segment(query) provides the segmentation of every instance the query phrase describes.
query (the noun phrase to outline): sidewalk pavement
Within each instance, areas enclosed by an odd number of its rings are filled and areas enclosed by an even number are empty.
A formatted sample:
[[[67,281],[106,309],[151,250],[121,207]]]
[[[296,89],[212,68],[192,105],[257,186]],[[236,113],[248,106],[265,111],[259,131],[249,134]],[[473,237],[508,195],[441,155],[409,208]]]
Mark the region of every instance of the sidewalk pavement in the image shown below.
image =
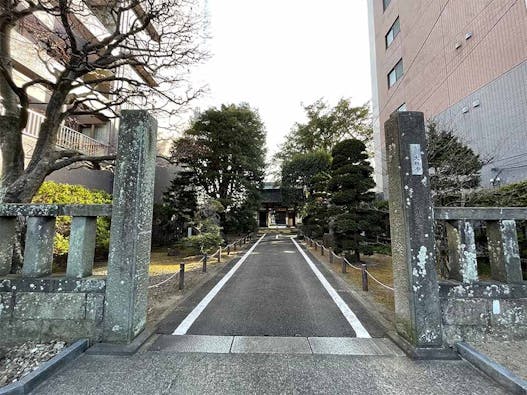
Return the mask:
[[[128,357],[83,355],[32,393],[37,394],[71,395],[96,394],[222,394],[258,393],[275,394],[282,393],[337,394],[505,394],[501,387],[464,361],[413,361],[405,357],[316,355],[177,353],[147,351]]]

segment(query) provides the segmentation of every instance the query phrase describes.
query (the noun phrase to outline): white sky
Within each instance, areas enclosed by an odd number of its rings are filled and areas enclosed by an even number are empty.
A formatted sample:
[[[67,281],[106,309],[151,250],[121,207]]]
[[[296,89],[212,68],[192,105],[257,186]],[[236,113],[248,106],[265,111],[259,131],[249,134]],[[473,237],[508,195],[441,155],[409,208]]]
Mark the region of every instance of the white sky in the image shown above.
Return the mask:
[[[208,0],[209,30],[210,40],[208,45],[212,58],[194,74],[195,82],[208,84],[209,93],[196,102],[195,106],[201,110],[224,103],[235,103],[246,102],[258,110],[266,126],[269,155],[276,152],[277,147],[295,122],[304,120],[301,103],[310,104],[322,96],[334,105],[342,97],[351,97],[354,104],[363,104],[371,99],[367,5],[365,0]]]

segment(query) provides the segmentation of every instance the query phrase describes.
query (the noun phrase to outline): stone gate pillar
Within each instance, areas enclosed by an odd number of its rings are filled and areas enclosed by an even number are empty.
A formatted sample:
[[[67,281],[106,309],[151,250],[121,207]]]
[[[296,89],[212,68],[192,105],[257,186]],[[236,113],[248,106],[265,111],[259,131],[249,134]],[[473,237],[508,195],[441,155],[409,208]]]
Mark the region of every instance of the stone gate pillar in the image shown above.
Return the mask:
[[[146,322],[148,275],[150,256],[153,204],[156,152],[156,144],[157,122],[145,110],[128,110],[122,112],[119,133],[113,192],[113,204],[110,234],[110,247],[106,291],[103,342],[129,343],[144,329]]]
[[[413,355],[426,357],[427,349],[442,348],[442,337],[441,316],[435,256],[433,210],[430,192],[424,118],[421,112],[395,112],[385,124],[388,175],[389,179],[389,198],[395,301],[395,315],[397,333],[408,342],[413,349]]]

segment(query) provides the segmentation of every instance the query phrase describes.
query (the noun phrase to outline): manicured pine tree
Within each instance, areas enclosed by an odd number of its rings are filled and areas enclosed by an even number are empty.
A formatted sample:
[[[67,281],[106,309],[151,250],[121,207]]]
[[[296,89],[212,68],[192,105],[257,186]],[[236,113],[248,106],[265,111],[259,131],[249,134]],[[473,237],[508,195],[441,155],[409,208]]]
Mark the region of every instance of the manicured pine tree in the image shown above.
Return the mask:
[[[186,236],[186,229],[193,221],[198,207],[197,196],[195,185],[195,173],[189,169],[183,169],[177,173],[172,181],[170,186],[164,194],[163,199],[164,206],[167,210],[166,215],[171,217],[167,218],[170,228],[166,231],[174,232],[176,240]]]
[[[375,199],[375,195],[371,190],[375,185],[372,175],[373,170],[369,163],[365,144],[357,139],[349,139],[336,144],[332,151],[333,160],[330,173],[331,177],[328,184],[328,189],[331,194],[329,211],[333,219],[332,229],[337,249],[346,252],[353,251],[356,263],[360,261],[360,253],[371,254],[371,250],[365,242],[366,234],[373,232],[378,228],[377,217],[376,213],[371,209],[371,205]]]

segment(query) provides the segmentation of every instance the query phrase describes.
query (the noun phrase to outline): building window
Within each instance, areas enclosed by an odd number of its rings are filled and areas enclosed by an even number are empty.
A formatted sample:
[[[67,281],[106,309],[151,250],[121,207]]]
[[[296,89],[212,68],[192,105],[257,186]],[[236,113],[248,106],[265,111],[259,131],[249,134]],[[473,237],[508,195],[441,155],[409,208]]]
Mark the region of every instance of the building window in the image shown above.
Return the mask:
[[[396,109],[398,110],[396,111],[400,112],[407,111],[407,107],[406,103],[404,103]]]
[[[388,32],[385,37],[385,41],[386,47],[387,49],[395,39],[399,33],[400,31],[400,24],[399,17],[398,17],[393,24]]]
[[[391,1],[392,0],[383,0],[383,10],[386,10],[389,5]]]
[[[396,82],[402,78],[403,74],[403,63],[402,59],[400,59],[393,69],[389,72],[388,77],[388,86],[389,88],[393,86]]]

